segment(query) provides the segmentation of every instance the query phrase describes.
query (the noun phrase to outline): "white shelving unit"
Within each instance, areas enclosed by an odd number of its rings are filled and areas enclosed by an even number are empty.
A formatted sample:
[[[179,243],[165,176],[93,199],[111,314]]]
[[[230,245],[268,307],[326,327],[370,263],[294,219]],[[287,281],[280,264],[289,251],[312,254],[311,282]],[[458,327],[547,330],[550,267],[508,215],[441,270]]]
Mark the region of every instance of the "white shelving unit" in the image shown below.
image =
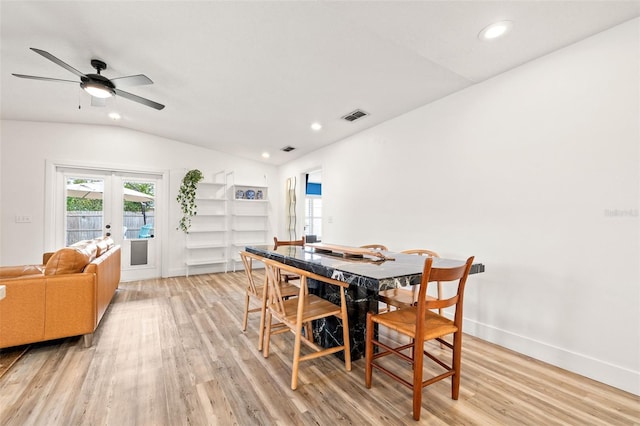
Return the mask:
[[[270,233],[269,226],[269,208],[268,187],[265,185],[245,185],[231,184],[229,188],[229,194],[231,206],[230,213],[230,231],[231,249],[230,260],[233,270],[236,271],[236,263],[240,262],[239,252],[249,245],[268,245]]]
[[[196,194],[197,215],[192,218],[192,225],[186,237],[186,248],[187,254],[185,262],[186,266],[186,275],[189,276],[190,268],[218,265],[224,265],[225,272],[227,271],[229,242],[227,220],[228,214],[226,173],[222,171],[214,174],[210,180],[206,178],[199,182]]]

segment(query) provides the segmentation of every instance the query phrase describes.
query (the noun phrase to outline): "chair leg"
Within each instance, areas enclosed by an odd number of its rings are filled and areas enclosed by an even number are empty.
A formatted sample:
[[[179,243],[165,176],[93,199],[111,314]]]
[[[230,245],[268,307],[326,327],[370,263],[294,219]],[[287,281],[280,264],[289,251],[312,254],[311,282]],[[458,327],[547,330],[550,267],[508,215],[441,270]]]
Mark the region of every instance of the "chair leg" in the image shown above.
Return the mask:
[[[242,331],[246,331],[247,327],[249,310],[250,298],[249,294],[247,293],[245,297],[245,309],[242,327]]]
[[[420,419],[422,392],[423,365],[424,353],[424,339],[414,339],[414,344],[412,349],[413,353],[413,417],[416,421]]]
[[[312,328],[312,323],[310,322],[308,322],[304,324],[305,336],[309,341],[313,343],[314,341],[313,331]]]
[[[262,298],[260,323],[259,328],[260,326],[259,335],[258,350],[261,351],[263,350],[263,346],[265,327],[265,320],[267,313],[267,308],[266,310],[267,302],[267,287],[268,285],[266,277],[266,272],[265,275],[265,283],[263,287],[263,291]]]
[[[341,317],[343,333],[344,356],[345,360],[345,367],[347,371],[351,371],[351,363],[350,340],[350,336],[348,324],[348,310],[346,304],[346,288],[341,291]]]
[[[266,317],[266,323],[263,348],[263,355],[266,359],[267,358],[269,354],[269,346],[270,342],[271,330],[272,317],[271,313],[267,312]],[[262,341],[259,343],[263,343]]]
[[[298,383],[298,374],[300,359],[302,332],[303,325],[299,318],[296,326],[295,339],[294,352],[292,372],[291,387],[292,390],[296,390]]]
[[[373,349],[374,328],[372,318],[371,320],[372,312],[368,312],[366,319],[366,327],[365,350],[365,384],[367,388],[371,388],[372,382],[372,371]]]
[[[439,280],[437,283],[437,296],[438,300],[441,300],[442,298],[442,284]],[[439,308],[438,310],[438,314],[441,316],[445,315],[444,314],[444,310],[443,308]],[[445,345],[441,343],[440,344],[440,348],[443,349],[445,348]]]
[[[454,342],[453,346],[452,367],[454,371],[454,375],[452,377],[452,399],[457,400],[459,396],[461,365],[461,352],[462,332],[455,332],[453,338]]]

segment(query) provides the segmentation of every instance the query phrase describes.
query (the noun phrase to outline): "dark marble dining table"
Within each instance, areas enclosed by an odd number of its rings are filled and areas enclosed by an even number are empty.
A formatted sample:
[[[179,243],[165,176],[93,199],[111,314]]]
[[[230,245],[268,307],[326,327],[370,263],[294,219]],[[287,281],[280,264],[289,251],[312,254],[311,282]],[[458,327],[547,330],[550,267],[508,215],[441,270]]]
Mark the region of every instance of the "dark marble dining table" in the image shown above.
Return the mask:
[[[366,317],[367,311],[378,312],[378,292],[387,289],[419,284],[421,280],[425,257],[412,254],[389,252],[383,252],[390,260],[377,259],[366,256],[362,258],[350,258],[334,253],[316,252],[314,248],[295,246],[282,246],[274,250],[272,246],[247,246],[245,251],[323,276],[349,283],[347,291],[347,300],[351,346],[351,359],[355,360],[364,356]],[[322,320],[315,321],[313,325],[314,340],[323,347],[330,347],[341,343],[342,335],[340,319],[330,317]],[[338,304],[340,300],[338,287],[309,279],[307,284],[310,292]],[[463,265],[465,261],[452,259],[434,258],[433,267],[442,268],[450,268]],[[477,263],[472,266],[471,274],[484,272],[484,264]]]

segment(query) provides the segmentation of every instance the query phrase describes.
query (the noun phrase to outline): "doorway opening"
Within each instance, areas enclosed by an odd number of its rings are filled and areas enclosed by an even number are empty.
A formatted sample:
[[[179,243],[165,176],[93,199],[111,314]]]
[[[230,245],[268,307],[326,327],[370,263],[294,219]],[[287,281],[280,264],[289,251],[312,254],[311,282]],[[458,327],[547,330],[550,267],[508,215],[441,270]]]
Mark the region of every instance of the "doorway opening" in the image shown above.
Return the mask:
[[[304,229],[305,241],[309,243],[314,242],[321,241],[322,235],[322,174],[321,170],[316,170],[306,174],[305,183],[305,224]]]

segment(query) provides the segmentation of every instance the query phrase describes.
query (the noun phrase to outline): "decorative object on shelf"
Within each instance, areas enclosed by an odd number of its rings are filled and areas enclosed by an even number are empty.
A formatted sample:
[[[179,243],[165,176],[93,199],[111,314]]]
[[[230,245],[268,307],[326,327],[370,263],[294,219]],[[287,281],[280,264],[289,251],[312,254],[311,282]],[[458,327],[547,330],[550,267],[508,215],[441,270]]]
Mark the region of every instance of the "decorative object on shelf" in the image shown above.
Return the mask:
[[[261,190],[257,190],[256,193],[256,199],[258,200],[262,200],[263,198],[263,191]]]
[[[183,179],[176,199],[180,205],[183,215],[180,221],[177,229],[182,231],[188,234],[191,226],[191,218],[197,214],[197,206],[195,200],[197,185],[203,178],[203,175],[201,171],[197,169],[189,170]]]
[[[250,189],[245,192],[246,199],[252,200],[255,199],[255,191],[251,189]]]
[[[238,189],[237,191],[236,189],[235,198],[238,199],[243,199],[245,194],[243,190]]]

